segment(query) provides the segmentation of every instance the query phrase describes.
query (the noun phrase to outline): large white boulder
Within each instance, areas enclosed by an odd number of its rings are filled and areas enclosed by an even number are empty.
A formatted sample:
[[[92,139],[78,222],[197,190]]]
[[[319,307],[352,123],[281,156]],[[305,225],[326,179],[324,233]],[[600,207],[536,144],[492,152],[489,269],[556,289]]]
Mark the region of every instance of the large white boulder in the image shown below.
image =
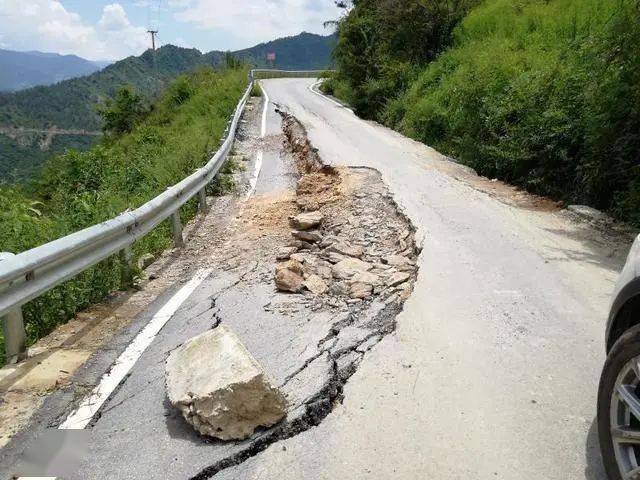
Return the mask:
[[[224,440],[236,440],[248,438],[258,426],[270,427],[286,416],[286,400],[283,394],[272,384],[259,364],[230,329],[222,325],[191,339],[170,354],[166,362],[166,385],[170,403],[181,411],[184,417],[200,434],[212,436]]]

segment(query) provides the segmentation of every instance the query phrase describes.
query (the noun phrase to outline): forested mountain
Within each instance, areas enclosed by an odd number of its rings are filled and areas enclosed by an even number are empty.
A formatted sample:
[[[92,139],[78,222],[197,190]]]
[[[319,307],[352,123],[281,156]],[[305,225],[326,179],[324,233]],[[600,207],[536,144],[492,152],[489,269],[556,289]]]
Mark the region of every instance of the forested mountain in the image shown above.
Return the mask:
[[[332,53],[336,40],[336,35],[322,36],[304,32],[296,36],[283,38],[266,43],[260,44],[251,48],[234,52],[234,55],[259,67],[267,67],[266,59],[267,53],[275,53],[277,57],[272,67],[282,69],[299,69],[303,70],[326,69],[332,65]]]
[[[0,49],[0,91],[15,91],[39,85],[48,85],[72,78],[91,74],[106,66],[102,63],[89,61],[74,55],[63,55],[33,51],[29,52],[20,52]]]
[[[168,83],[178,75],[205,66],[217,68],[224,64],[225,52],[215,51],[204,54],[197,50],[167,45],[155,51],[148,50],[140,56],[126,58],[88,76],[70,79],[51,86],[40,86],[12,93],[0,94],[0,183],[30,178],[52,155],[70,148],[85,149],[99,137],[84,132],[95,133],[101,129],[101,122],[96,110],[97,105],[112,97],[122,85],[129,85],[149,103],[153,101]],[[267,53],[276,53],[275,67],[293,69],[321,69],[329,66],[335,38],[303,33],[232,53],[236,57],[258,66],[265,66]],[[48,131],[55,127],[55,133]]]
[[[96,106],[113,96],[122,85],[130,85],[144,96],[147,102],[154,100],[166,85],[178,75],[204,65],[216,66],[212,62],[213,57],[204,56],[198,50],[181,48],[169,45],[154,51],[149,50],[138,57],[129,57],[88,76],[67,80],[51,86],[41,86],[8,94],[0,94],[0,184],[32,177],[51,156],[71,148],[82,150],[93,144],[99,137],[94,134],[102,128]],[[54,128],[64,132],[54,134],[49,130]]]
[[[171,79],[180,74],[203,65],[215,66],[209,63],[210,57],[204,56],[198,50],[179,48],[170,44],[155,51],[148,50],[139,57],[129,57],[88,76],[67,80],[51,86],[41,86],[9,94],[0,94],[0,126],[45,129],[53,126],[66,129],[100,130],[100,123],[95,106],[107,98],[112,97],[121,85],[130,85],[150,99],[155,98]]]

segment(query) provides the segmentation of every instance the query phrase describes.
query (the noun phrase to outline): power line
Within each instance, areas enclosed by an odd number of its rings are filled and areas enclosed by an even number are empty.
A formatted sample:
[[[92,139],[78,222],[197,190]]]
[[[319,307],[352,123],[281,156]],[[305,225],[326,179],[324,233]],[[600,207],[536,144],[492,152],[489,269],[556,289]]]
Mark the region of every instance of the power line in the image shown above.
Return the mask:
[[[160,19],[160,12],[162,0],[157,0],[157,2],[149,3],[147,12],[148,14],[148,22],[147,31],[151,36],[152,50],[156,51],[156,37],[159,31]],[[155,13],[155,18],[153,18],[154,14]],[[155,12],[154,11],[154,5],[155,7]]]

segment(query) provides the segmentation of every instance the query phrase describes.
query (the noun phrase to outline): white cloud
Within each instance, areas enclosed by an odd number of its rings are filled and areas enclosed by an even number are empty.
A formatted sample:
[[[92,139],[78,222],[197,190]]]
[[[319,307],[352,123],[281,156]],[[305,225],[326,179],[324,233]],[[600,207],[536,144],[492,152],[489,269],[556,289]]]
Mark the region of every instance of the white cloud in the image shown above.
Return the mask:
[[[104,7],[100,20],[94,25],[84,22],[78,14],[69,11],[57,0],[0,0],[0,28],[8,48],[19,50],[37,50],[73,54],[96,60],[120,59],[128,55],[139,54],[147,48],[148,44],[146,29],[132,24],[128,18],[124,9],[118,2]]]
[[[130,28],[131,24],[129,21],[123,8],[120,4],[111,4],[104,7],[102,16],[98,24],[99,27],[107,31],[117,31]]]
[[[219,29],[229,32],[248,45],[290,35],[294,35],[303,31],[318,33],[328,33],[322,24],[328,20],[335,20],[338,16],[339,12],[331,0],[238,0],[221,2],[220,0],[193,0],[192,5],[182,11],[176,13],[175,18],[180,21],[192,23],[203,29]]]

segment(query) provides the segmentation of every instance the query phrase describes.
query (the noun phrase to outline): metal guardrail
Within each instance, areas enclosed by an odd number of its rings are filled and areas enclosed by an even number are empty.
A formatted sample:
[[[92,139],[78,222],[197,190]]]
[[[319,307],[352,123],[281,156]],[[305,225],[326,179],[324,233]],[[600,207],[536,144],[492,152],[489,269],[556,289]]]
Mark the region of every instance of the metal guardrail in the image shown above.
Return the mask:
[[[332,70],[300,70],[296,71],[290,70],[264,69],[255,69],[251,71],[255,79],[278,78],[317,78],[322,75],[334,71]]]
[[[254,83],[254,78],[269,78],[289,76],[317,76],[319,72],[303,72],[257,69],[250,72],[248,87],[238,104],[228,129],[228,133],[221,146],[208,163],[180,182],[135,210],[126,212],[114,218],[59,239],[16,255],[8,253],[0,254],[0,310],[5,338],[5,349],[8,362],[17,362],[26,350],[26,340],[21,311],[21,306],[110,256],[121,253],[128,262],[132,261],[131,245],[165,220],[171,219],[174,245],[182,247],[183,241],[179,209],[192,198],[199,194],[201,212],[207,210],[205,189],[223,165],[233,145],[238,124]]]

